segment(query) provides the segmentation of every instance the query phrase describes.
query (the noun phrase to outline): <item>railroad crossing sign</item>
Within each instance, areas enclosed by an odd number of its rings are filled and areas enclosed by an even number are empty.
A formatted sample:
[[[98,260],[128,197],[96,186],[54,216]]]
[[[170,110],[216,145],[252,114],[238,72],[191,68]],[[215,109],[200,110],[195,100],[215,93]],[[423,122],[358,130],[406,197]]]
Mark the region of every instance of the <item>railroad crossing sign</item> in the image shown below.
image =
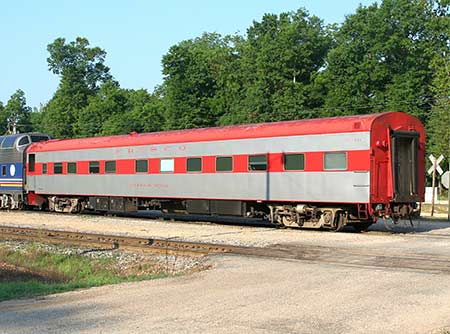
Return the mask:
[[[428,174],[432,174],[432,195],[431,212],[431,216],[435,215],[434,214],[435,194],[435,186],[436,172],[438,172],[441,176],[443,172],[443,171],[439,165],[439,164],[444,158],[445,157],[441,154],[437,159],[431,154],[430,153],[429,159],[432,163],[432,167],[428,170]]]
[[[436,170],[441,176],[443,173],[443,171],[439,164],[444,158],[445,157],[441,154],[437,159],[431,154],[429,156],[429,160],[431,161],[432,165],[428,170],[427,172],[431,175],[433,172],[434,168],[436,168]]]

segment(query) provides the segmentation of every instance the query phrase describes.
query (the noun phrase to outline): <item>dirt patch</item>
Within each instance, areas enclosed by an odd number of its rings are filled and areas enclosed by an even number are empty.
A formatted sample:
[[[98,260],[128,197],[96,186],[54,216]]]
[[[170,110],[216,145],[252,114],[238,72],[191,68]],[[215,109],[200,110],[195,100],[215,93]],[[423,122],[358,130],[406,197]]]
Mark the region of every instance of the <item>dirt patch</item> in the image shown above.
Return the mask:
[[[10,282],[37,281],[45,283],[55,283],[65,281],[58,277],[51,277],[53,276],[33,272],[29,269],[1,262],[0,261],[0,283],[5,282]]]

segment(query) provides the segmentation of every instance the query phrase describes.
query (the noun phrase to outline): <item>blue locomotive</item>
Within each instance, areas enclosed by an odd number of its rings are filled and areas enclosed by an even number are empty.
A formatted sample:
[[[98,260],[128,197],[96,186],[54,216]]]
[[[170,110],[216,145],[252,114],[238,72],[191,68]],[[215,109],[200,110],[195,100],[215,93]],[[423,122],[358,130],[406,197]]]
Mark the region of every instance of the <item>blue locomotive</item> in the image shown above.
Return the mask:
[[[46,134],[36,133],[24,133],[2,136],[0,136],[0,208],[7,209],[16,209],[21,208],[25,200],[24,190],[25,178],[24,164],[25,158],[25,149],[32,143],[50,139],[50,136]]]

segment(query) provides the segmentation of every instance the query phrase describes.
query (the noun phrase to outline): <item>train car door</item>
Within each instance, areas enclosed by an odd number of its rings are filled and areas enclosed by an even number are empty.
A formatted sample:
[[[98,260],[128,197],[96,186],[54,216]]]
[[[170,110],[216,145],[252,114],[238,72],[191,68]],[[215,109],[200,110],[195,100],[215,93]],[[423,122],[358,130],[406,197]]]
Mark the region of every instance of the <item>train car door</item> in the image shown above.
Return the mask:
[[[396,202],[415,202],[420,201],[420,197],[418,193],[418,157],[419,133],[414,131],[391,131],[391,153],[393,186],[394,196],[393,200]]]
[[[26,180],[25,178],[26,186],[26,190],[30,191],[31,190],[35,190],[35,176],[29,174],[35,172],[35,167],[36,169],[35,162],[35,155],[36,154],[32,153],[31,154],[27,154],[28,162],[29,163],[24,165],[28,167],[25,169]],[[27,173],[27,171],[29,172],[31,173]]]

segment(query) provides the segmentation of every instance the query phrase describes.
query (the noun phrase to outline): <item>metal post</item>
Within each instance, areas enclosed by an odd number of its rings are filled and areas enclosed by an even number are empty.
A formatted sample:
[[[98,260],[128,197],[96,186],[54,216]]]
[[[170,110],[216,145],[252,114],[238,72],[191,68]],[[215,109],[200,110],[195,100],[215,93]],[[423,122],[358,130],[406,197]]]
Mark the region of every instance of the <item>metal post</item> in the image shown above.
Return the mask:
[[[450,220],[450,185],[449,186],[447,190],[448,190],[448,220]],[[449,138],[449,153],[447,157],[449,164],[449,179],[450,177],[450,135]],[[449,69],[448,66],[449,62],[447,60],[445,63],[445,70],[447,74]],[[442,59],[448,59],[448,56],[446,52],[444,50],[443,55],[444,53],[444,58]],[[449,127],[447,127],[447,135],[449,135]],[[448,109],[447,110],[450,114],[450,110]],[[450,126],[450,124],[447,125]],[[448,89],[447,92],[448,93]],[[448,96],[448,94],[446,95]],[[450,184],[450,180],[449,183]],[[448,107],[448,104],[447,105]]]
[[[450,186],[449,184],[447,191],[448,191],[448,219],[450,222]],[[449,168],[449,179],[450,177],[450,136],[449,138],[449,154],[447,160],[448,158]],[[449,183],[450,184],[450,180]]]
[[[435,198],[435,185],[436,169],[437,159],[435,159],[433,163],[432,183],[432,191],[431,216],[434,216]]]
[[[450,185],[447,190],[448,190],[448,219],[450,222]],[[450,176],[450,154],[448,158],[449,162],[449,178]],[[450,143],[449,144],[450,146]]]

